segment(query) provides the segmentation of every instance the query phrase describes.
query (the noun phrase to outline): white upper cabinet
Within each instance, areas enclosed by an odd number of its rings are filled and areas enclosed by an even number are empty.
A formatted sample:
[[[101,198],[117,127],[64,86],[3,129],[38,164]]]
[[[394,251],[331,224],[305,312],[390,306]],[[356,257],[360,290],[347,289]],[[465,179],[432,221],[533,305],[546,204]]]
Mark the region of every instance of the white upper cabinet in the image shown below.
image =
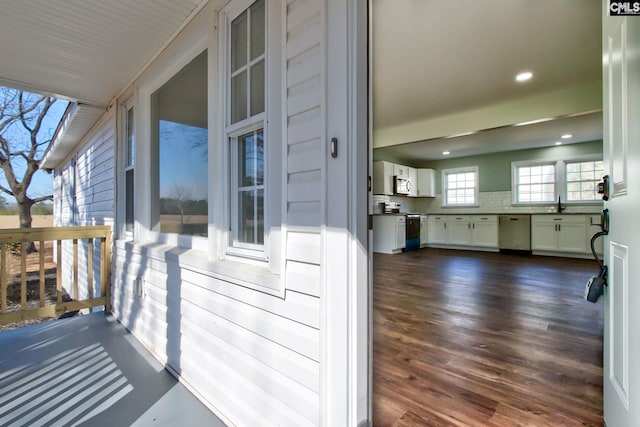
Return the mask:
[[[417,169],[409,167],[410,168],[408,168],[410,181],[409,194],[410,197],[417,197],[418,193],[417,176]]]
[[[435,197],[435,171],[432,169],[417,169],[417,182],[414,183],[414,186],[417,187],[417,197]]]
[[[373,194],[380,195],[393,195],[394,164],[386,161],[378,161],[373,163]]]
[[[407,166],[395,164],[393,166],[393,175],[400,177],[406,178],[410,178],[409,169],[411,169]]]

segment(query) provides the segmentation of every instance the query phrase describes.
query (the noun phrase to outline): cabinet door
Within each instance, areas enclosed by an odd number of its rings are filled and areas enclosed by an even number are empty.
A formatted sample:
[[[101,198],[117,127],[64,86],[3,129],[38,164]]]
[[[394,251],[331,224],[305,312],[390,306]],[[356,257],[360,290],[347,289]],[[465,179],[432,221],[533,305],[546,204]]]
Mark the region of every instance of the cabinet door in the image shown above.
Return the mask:
[[[384,161],[378,161],[373,163],[373,194],[393,195],[393,184],[394,166],[392,163]]]
[[[447,227],[448,243],[454,245],[467,245],[467,246],[471,244],[471,236],[470,223],[467,221],[457,221],[447,221]]]
[[[540,223],[532,222],[531,227],[531,250],[556,251],[558,247],[557,223]]]
[[[429,221],[428,224],[427,236],[429,244],[447,244],[447,236],[446,223],[443,221]]]
[[[400,177],[409,178],[409,167],[402,165],[394,164],[393,167],[393,175],[400,176]]]
[[[402,222],[397,222],[396,224],[395,247],[397,249],[401,249],[406,247],[406,223]]]
[[[498,246],[498,224],[495,222],[472,222],[471,238],[471,245],[475,246],[490,247],[494,248]]]
[[[409,196],[412,197],[417,197],[418,193],[418,187],[417,170],[409,167],[408,170],[410,181],[410,185]]]
[[[420,246],[422,247],[428,243],[428,226],[427,222],[421,219],[420,228]]]
[[[417,197],[435,197],[435,175],[433,169],[417,169]]]
[[[558,251],[581,253],[585,253],[587,249],[584,237],[586,232],[586,228],[584,224],[564,223],[558,225]]]

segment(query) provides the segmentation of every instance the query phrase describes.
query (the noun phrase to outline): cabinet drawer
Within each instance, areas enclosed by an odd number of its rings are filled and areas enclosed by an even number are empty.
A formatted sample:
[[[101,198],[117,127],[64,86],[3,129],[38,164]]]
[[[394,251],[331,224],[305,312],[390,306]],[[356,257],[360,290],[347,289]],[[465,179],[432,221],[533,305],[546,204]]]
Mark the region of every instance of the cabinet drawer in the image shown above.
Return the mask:
[[[458,222],[469,222],[470,220],[470,216],[466,215],[449,215],[446,217],[446,221],[451,223]]]
[[[531,215],[531,223],[563,223],[580,224],[584,224],[588,223],[588,215]]]
[[[497,215],[475,215],[471,217],[471,222],[478,223],[497,223],[498,219]]]
[[[446,220],[445,216],[435,215],[428,215],[428,222],[443,222]]]

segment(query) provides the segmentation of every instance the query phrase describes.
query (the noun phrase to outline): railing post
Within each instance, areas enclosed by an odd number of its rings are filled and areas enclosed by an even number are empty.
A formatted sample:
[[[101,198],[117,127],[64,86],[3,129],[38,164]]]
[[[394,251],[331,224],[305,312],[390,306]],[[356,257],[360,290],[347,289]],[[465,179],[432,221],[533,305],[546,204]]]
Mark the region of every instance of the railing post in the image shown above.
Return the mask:
[[[110,314],[111,310],[111,258],[112,254],[111,252],[112,248],[111,243],[111,230],[107,228],[105,242],[106,250],[105,254],[106,258],[106,269],[105,273],[106,287],[105,298],[106,296],[105,307],[105,312]]]
[[[0,313],[5,313],[7,309],[7,259],[7,244],[3,242],[0,247],[0,258],[1,256],[0,265]]]

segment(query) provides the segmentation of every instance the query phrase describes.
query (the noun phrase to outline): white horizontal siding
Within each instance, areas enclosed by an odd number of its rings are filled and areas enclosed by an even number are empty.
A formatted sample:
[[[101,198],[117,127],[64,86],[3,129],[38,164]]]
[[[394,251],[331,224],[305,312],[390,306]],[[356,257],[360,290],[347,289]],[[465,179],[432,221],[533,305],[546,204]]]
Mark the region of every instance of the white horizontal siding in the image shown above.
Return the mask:
[[[107,112],[101,119],[96,127],[82,140],[77,149],[63,165],[55,171],[54,198],[62,198],[54,202],[54,206],[61,206],[60,212],[56,211],[54,223],[60,226],[79,225],[112,225],[115,213],[114,171],[115,129],[115,113]],[[78,243],[78,295],[73,295],[73,264],[74,254],[72,241],[63,242],[62,260],[63,264],[62,273],[64,290],[73,298],[88,299],[88,241],[82,238]],[[100,296],[100,243],[97,239],[93,244],[93,268],[92,272],[94,297]],[[76,211],[72,211],[73,189],[73,161],[75,161],[75,187]]]
[[[191,385],[202,384],[197,390],[217,405],[233,407],[240,400],[253,401],[252,407],[280,408],[270,419],[289,425],[313,425],[318,417],[319,360],[318,298],[289,290],[285,300],[217,279],[172,261],[168,262],[137,250],[133,246],[120,243],[116,249],[114,272],[115,281],[113,310],[126,326]],[[215,383],[201,384],[202,366],[202,359],[213,360],[206,370],[216,372]],[[236,387],[227,387],[223,399],[213,391],[225,387],[220,378],[234,375]],[[133,281],[141,277],[144,282],[144,297],[134,295]]]
[[[163,256],[161,247],[151,249],[118,241],[114,247],[112,299],[112,312],[147,347],[211,404],[238,425],[274,425],[297,426],[320,424],[320,329],[321,211],[323,204],[323,168],[326,144],[323,140],[322,26],[321,13],[323,2],[315,0],[287,1],[283,51],[284,78],[285,170],[285,261],[282,276],[286,288],[283,296],[273,296],[223,280],[219,275],[209,274],[202,268],[185,264],[189,259]],[[113,223],[115,201],[114,142],[116,128],[114,107],[107,120],[94,130],[76,154],[78,175],[77,216],[79,224]],[[59,190],[65,205],[70,201],[64,197],[64,179],[59,179]],[[61,211],[61,224],[65,219],[65,206]]]

